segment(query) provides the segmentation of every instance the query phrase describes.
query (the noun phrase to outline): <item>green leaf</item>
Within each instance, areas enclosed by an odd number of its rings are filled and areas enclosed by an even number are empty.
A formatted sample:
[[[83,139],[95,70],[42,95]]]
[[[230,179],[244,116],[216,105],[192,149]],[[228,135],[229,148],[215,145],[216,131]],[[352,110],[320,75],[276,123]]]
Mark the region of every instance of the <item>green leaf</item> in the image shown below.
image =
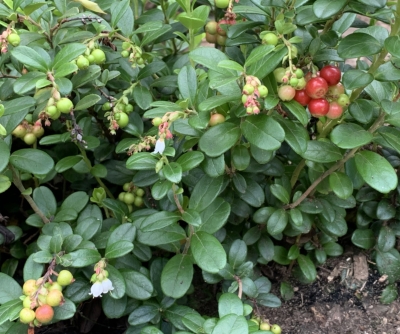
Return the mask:
[[[338,49],[338,53],[340,57],[345,58],[355,58],[368,56],[376,54],[380,51],[382,47],[378,40],[368,34],[364,33],[353,33],[343,38],[339,45]]]
[[[108,259],[117,258],[129,253],[132,251],[134,246],[131,242],[125,240],[121,240],[107,246],[105,252],[105,258]]]
[[[75,315],[76,311],[76,307],[74,303],[70,300],[66,298],[63,304],[58,306],[54,310],[54,319],[55,321],[60,320],[66,320],[71,318]]]
[[[27,148],[29,149],[21,149],[14,152],[10,157],[10,162],[13,166],[22,171],[29,173],[40,175],[45,175],[49,173],[53,169],[54,165],[53,159],[45,152],[40,150]]]
[[[205,324],[205,319],[198,314],[194,313],[195,314],[188,314],[183,317],[182,322],[186,327],[195,333],[200,329],[203,328],[204,322]],[[188,334],[192,332],[190,332],[177,332],[177,334]]]
[[[62,66],[67,63],[68,63],[84,53],[86,49],[86,45],[85,45],[81,43],[69,43],[58,52],[57,52],[53,62],[52,68],[56,71]]]
[[[26,65],[35,69],[45,72],[48,70],[48,65],[43,57],[37,52],[33,49],[29,47],[25,46],[18,46],[11,51],[12,56],[14,57],[20,62],[24,65]]]
[[[335,127],[331,133],[330,137],[333,143],[337,145],[338,147],[346,149],[350,149],[361,146],[365,145],[371,142],[373,137],[371,133],[365,130],[360,126],[356,124],[350,123],[345,124],[341,124]]]
[[[246,319],[243,315],[227,314],[218,321],[217,324],[213,330],[211,334],[247,334],[249,333],[248,326]]]
[[[255,181],[250,179],[246,179],[247,186],[245,192],[240,194],[240,198],[248,204],[254,207],[259,207],[263,204],[265,200],[265,196],[263,188],[256,182]]]
[[[285,229],[288,222],[288,218],[289,218],[287,213],[286,210],[282,209],[277,209],[269,218],[267,224],[267,229],[269,234],[272,235],[276,235],[280,233]]]
[[[382,226],[379,231],[379,232],[377,240],[377,244],[376,244],[380,251],[385,252],[387,252],[395,246],[396,240],[396,236],[392,229],[390,227],[386,226]]]
[[[182,169],[179,163],[175,162],[171,162],[163,167],[163,173],[166,179],[174,183],[178,183],[181,181],[182,177]]]
[[[397,288],[396,284],[390,284],[384,288],[380,297],[380,302],[383,304],[389,304],[396,300],[398,296]]]
[[[256,299],[257,303],[266,307],[275,308],[279,307],[281,306],[281,302],[278,297],[271,293],[260,293]]]
[[[80,249],[70,253],[69,254],[71,257],[71,266],[74,267],[78,268],[85,267],[89,265],[91,265],[97,262],[101,259],[101,256],[97,250],[91,249]]]
[[[368,100],[359,99],[354,102],[350,104],[349,109],[350,114],[359,122],[365,124],[369,123],[371,120],[373,116],[374,112],[374,108],[378,105],[372,101]]]
[[[220,318],[224,317],[226,315],[230,314],[243,315],[243,304],[241,300],[236,294],[230,293],[224,293],[219,297],[218,304],[218,313]]]
[[[197,265],[203,270],[210,273],[217,273],[224,268],[227,262],[226,254],[224,249],[218,240],[213,236],[205,232],[199,231],[192,236],[190,248]]]
[[[180,215],[174,212],[162,211],[149,215],[142,223],[141,222],[140,229],[144,232],[149,232],[161,229],[167,226],[171,225],[175,223],[181,218]]]
[[[372,82],[374,78],[372,74],[359,70],[348,70],[350,71],[346,71],[343,75],[342,81],[344,86],[347,90],[352,90],[357,88],[364,87],[371,83]]]
[[[376,255],[376,264],[381,275],[388,275],[388,279],[389,283],[394,283],[400,279],[400,256],[399,252],[395,249],[391,249],[390,251],[386,252],[382,252],[378,251]]]
[[[244,70],[242,66],[238,63],[234,61],[230,60],[223,60],[218,63],[218,67],[220,67],[233,70],[240,72],[243,72]]]
[[[260,45],[253,49],[250,54],[247,58],[245,64],[246,68],[247,67],[256,62],[260,60],[269,53],[273,51],[274,50],[274,46],[270,45]]]
[[[232,244],[229,250],[228,261],[229,263],[234,269],[238,267],[246,260],[247,254],[247,247],[246,243],[242,240],[236,239]]]
[[[5,168],[8,164],[10,156],[10,150],[9,146],[5,143],[3,139],[0,138],[0,172],[5,169]]]
[[[250,66],[246,70],[246,74],[251,75],[255,75],[261,80],[274,70],[278,66],[281,64],[283,58],[286,56],[288,51],[286,47],[283,47],[278,50],[274,50],[273,52],[269,52],[265,54],[263,58],[255,62]]]
[[[266,115],[254,115],[254,116],[245,117],[245,121],[241,123],[241,127],[243,134],[250,143],[256,146],[261,149],[268,150],[275,150],[279,148],[281,144],[285,137],[285,133],[283,129],[278,122],[276,122],[273,118]]]
[[[309,140],[309,136],[307,131],[300,123],[285,119],[281,118],[277,118],[277,120],[280,124],[285,132],[285,140],[289,145],[296,153],[301,155],[306,151],[307,147],[307,143]]]
[[[108,319],[117,319],[123,316],[127,306],[127,296],[122,297],[124,298],[116,299],[112,298],[110,294],[106,294],[101,297],[102,304],[102,308],[104,312]]]
[[[134,153],[131,157],[130,156],[126,162],[126,167],[127,169],[138,170],[154,170],[158,159],[155,158],[155,156],[147,152],[140,152],[135,154]]]
[[[388,51],[393,56],[397,58],[400,58],[400,37],[398,36],[392,36],[388,38],[387,38],[384,43],[385,47]]]
[[[77,110],[83,110],[87,109],[92,106],[96,104],[102,98],[98,95],[94,94],[90,94],[85,96],[80,100],[78,102],[75,106],[74,109]]]
[[[229,102],[240,99],[240,96],[233,96],[219,95],[215,95],[205,100],[199,104],[199,110],[203,112],[205,111],[209,111],[214,109],[217,107]]]
[[[82,160],[82,157],[80,156],[67,156],[58,161],[56,165],[55,166],[55,170],[59,173],[61,173],[73,167],[77,164]]]
[[[314,281],[316,278],[317,272],[316,274],[316,269],[314,264],[309,257],[304,255],[300,254],[297,259],[300,269],[308,281]]]
[[[356,229],[353,233],[351,239],[353,244],[363,249],[369,249],[375,246],[375,237],[373,231],[369,229]]]
[[[46,78],[46,74],[41,72],[33,71],[34,72],[29,72],[23,75],[17,79],[14,83],[13,88],[15,93],[22,95],[27,93],[36,88],[36,84],[39,80],[44,79]]]
[[[122,271],[121,273],[126,283],[126,293],[129,297],[134,298],[140,300],[145,300],[150,298],[152,294],[154,289],[152,283],[146,276],[139,272],[132,270],[128,270],[126,271]]]
[[[230,213],[230,205],[225,201],[221,198],[216,198],[206,209],[201,212],[201,216],[202,224],[197,230],[206,232],[212,234],[219,230],[227,221],[228,217]]]
[[[346,174],[339,172],[333,172],[329,177],[329,184],[332,190],[336,195],[337,196],[342,199],[346,199],[352,195],[353,191],[353,184],[351,180]]]
[[[29,279],[38,279],[42,276],[44,268],[44,265],[36,263],[33,259],[33,254],[31,254],[27,259],[24,265],[23,272],[24,281],[26,281]]]
[[[191,151],[181,155],[177,160],[176,162],[181,166],[182,172],[185,172],[193,169],[199,165],[204,159],[204,155],[202,152],[196,151]]]
[[[188,99],[190,103],[188,104],[193,107],[196,99],[197,85],[197,78],[196,73],[193,67],[191,66],[184,66],[180,71],[178,75],[178,85],[179,91],[182,96],[183,99]]]
[[[2,324],[7,321],[13,321],[19,318],[19,312],[22,310],[23,306],[21,300],[18,298],[14,298],[14,299],[4,303],[0,306],[0,324]],[[14,334],[14,327],[11,327],[11,332],[7,331],[7,333],[12,334]],[[23,328],[24,332],[24,334],[27,330],[26,326],[25,328]],[[22,294],[22,289],[21,292]]]
[[[153,100],[152,96],[148,89],[142,86],[135,86],[133,90],[133,97],[138,106],[143,110],[146,110],[150,108],[150,104],[154,101]]]
[[[159,312],[159,307],[156,306],[158,305],[142,305],[135,309],[129,316],[128,321],[130,325],[135,326],[139,325],[144,324],[150,321],[158,315],[160,311]]]
[[[213,157],[217,157],[228,150],[236,143],[240,136],[241,132],[238,126],[232,123],[227,122],[219,124],[211,128],[200,138],[199,145],[200,149],[205,152],[208,156]]]
[[[78,71],[78,67],[76,64],[70,63],[66,63],[64,64],[58,68],[54,75],[54,78],[61,78],[65,77],[74,72]]]
[[[212,178],[206,175],[204,175],[196,185],[193,190],[189,202],[189,208],[199,211],[202,211],[208,207],[215,199],[219,194],[222,188],[224,182],[224,178],[223,176],[215,178]]]
[[[250,154],[248,149],[247,146],[243,145],[238,145],[234,146],[231,152],[231,155],[232,163],[235,168],[240,171],[244,170],[249,166],[250,162]]]
[[[111,8],[111,25],[114,29],[118,24],[118,23],[122,18],[127,10],[128,10],[130,3],[130,1],[128,0],[122,0],[122,1],[115,3]]]
[[[190,287],[193,277],[193,265],[191,260],[189,256],[184,254],[177,254],[169,260],[165,266],[162,271],[161,278],[161,287],[165,295],[173,298],[178,299],[184,296]]]
[[[313,7],[314,14],[320,19],[324,19],[331,18],[340,11],[342,10],[347,3],[347,0],[338,0],[334,1],[328,0],[318,0],[314,2]]]
[[[0,273],[0,285],[7,288],[0,289],[0,304],[4,304],[15,299],[19,299],[19,298],[22,294],[22,289],[20,285],[11,277],[3,273]]]
[[[186,209],[182,214],[182,220],[191,225],[196,227],[201,226],[202,222],[201,217],[198,211],[191,209]]]
[[[292,299],[294,296],[294,290],[291,284],[286,282],[281,282],[280,287],[280,292],[283,299],[287,301],[288,300]]]
[[[279,200],[285,204],[288,204],[290,200],[289,194],[288,193],[286,189],[282,185],[278,184],[274,184],[270,186],[271,193]]]
[[[308,142],[306,152],[302,156],[304,159],[312,161],[321,163],[325,163],[337,161],[341,159],[342,155],[339,149],[334,145],[330,142],[313,140]]]
[[[124,223],[113,230],[111,234],[107,243],[107,245],[110,245],[122,240],[133,242],[135,238],[136,234],[136,228],[133,224],[129,223]]]
[[[385,158],[374,152],[368,151],[364,151],[356,154],[355,159],[357,170],[366,183],[373,188],[378,191],[382,193],[387,193],[393,190],[397,187],[398,181],[397,176],[393,168],[390,164]]]

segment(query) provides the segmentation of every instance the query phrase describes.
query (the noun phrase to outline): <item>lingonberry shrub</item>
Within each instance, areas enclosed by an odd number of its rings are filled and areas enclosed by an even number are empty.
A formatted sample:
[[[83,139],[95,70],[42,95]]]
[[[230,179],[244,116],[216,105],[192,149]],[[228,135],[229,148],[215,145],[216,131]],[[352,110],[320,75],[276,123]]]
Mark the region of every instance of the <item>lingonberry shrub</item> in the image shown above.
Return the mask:
[[[2,258],[1,286],[8,293],[0,294],[0,327],[14,333],[63,320],[90,316],[86,311],[101,306],[104,317],[126,319],[129,333],[189,332],[226,333],[233,327],[242,334],[269,328],[270,324],[260,320],[260,307],[279,307],[282,299],[294,294],[293,288],[279,276],[281,296],[271,294],[271,283],[258,266],[283,265],[300,283],[315,281],[318,268],[328,257],[339,256],[350,242],[367,254],[388,283],[381,300],[387,304],[397,297],[396,283],[400,278],[400,255],[396,246],[400,230],[398,184],[400,121],[399,103],[400,7],[393,1],[262,1],[254,5],[251,1],[155,1],[144,6],[136,1],[32,1],[0,2],[0,211]],[[189,307],[198,304],[196,289],[206,289],[205,284],[217,285],[219,300],[212,319]],[[285,324],[270,326],[273,333],[285,332]]]

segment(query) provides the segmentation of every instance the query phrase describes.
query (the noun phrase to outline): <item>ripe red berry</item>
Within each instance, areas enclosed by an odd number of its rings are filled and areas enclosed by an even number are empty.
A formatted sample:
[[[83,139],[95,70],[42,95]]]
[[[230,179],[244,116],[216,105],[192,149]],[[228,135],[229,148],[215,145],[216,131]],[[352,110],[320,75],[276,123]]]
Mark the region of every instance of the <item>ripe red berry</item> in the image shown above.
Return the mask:
[[[340,118],[343,113],[343,107],[337,102],[331,102],[329,105],[329,110],[325,117],[327,117],[331,119],[335,119]]]
[[[295,95],[294,100],[301,104],[303,106],[307,106],[311,99],[307,94],[305,90],[303,89],[299,90],[296,90],[296,91]]]
[[[324,78],[320,77],[314,77],[309,80],[306,85],[305,89],[307,93],[311,98],[316,99],[324,97],[328,91],[328,84]]]
[[[278,91],[278,95],[281,100],[284,101],[289,101],[293,99],[296,93],[296,90],[292,87],[288,85],[284,85],[284,86],[279,87]]]
[[[335,66],[329,65],[325,66],[320,70],[320,76],[325,79],[329,86],[333,86],[336,85],[340,82],[341,76],[341,72],[339,68]]]
[[[329,109],[329,103],[326,99],[322,98],[317,98],[319,99],[313,99],[309,102],[308,107],[308,108],[310,112],[313,117],[322,117],[326,115],[328,113]]]

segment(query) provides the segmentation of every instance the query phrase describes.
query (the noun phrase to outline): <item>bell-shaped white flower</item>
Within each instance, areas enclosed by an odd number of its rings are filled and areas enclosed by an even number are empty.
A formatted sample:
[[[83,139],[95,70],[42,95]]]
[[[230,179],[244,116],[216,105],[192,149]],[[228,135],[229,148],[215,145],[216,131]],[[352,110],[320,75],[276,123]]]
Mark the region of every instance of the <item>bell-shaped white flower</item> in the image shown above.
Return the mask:
[[[110,280],[107,278],[101,282],[101,284],[103,289],[103,293],[106,293],[114,289],[112,284],[111,280]]]
[[[155,148],[153,152],[154,154],[158,153],[163,154],[163,153],[165,149],[165,142],[163,138],[159,138],[156,143],[155,146]]]
[[[96,281],[92,286],[91,289],[91,293],[88,294],[93,295],[93,298],[98,297],[102,295],[104,289],[101,282]]]

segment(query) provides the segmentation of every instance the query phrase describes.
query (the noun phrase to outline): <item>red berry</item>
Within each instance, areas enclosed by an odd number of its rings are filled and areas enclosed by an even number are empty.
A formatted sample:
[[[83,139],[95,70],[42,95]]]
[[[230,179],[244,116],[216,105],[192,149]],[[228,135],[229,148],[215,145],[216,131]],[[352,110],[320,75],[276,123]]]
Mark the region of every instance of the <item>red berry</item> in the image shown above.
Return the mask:
[[[322,117],[326,115],[328,113],[329,109],[329,103],[326,99],[322,98],[318,98],[320,99],[313,99],[309,102],[308,107],[309,110],[312,116],[317,117]]]
[[[43,323],[45,324],[49,322],[53,319],[54,313],[54,311],[52,307],[48,305],[42,305],[37,308],[35,312],[36,319],[41,323]]]
[[[340,118],[343,113],[343,107],[336,102],[331,102],[329,105],[329,110],[325,117],[327,117],[331,119],[335,119]]]
[[[279,87],[278,91],[278,95],[281,100],[284,101],[289,101],[293,99],[296,93],[296,90],[292,87],[288,85],[284,85],[284,86]]]
[[[305,90],[303,89],[299,90],[296,90],[296,94],[295,95],[294,100],[301,104],[303,106],[307,106],[311,99],[307,94]]]
[[[320,70],[320,74],[321,78],[325,79],[329,86],[337,85],[340,81],[341,77],[341,72],[339,68],[331,65],[326,65],[328,66],[325,66]]]
[[[217,34],[221,36],[226,36],[227,34],[227,33],[221,26],[221,25],[225,25],[228,24],[226,20],[220,20],[218,23],[217,30]]]
[[[311,98],[316,99],[324,97],[328,91],[328,85],[325,79],[324,79],[320,77],[314,77],[309,80],[306,85],[305,89],[307,93]]]

